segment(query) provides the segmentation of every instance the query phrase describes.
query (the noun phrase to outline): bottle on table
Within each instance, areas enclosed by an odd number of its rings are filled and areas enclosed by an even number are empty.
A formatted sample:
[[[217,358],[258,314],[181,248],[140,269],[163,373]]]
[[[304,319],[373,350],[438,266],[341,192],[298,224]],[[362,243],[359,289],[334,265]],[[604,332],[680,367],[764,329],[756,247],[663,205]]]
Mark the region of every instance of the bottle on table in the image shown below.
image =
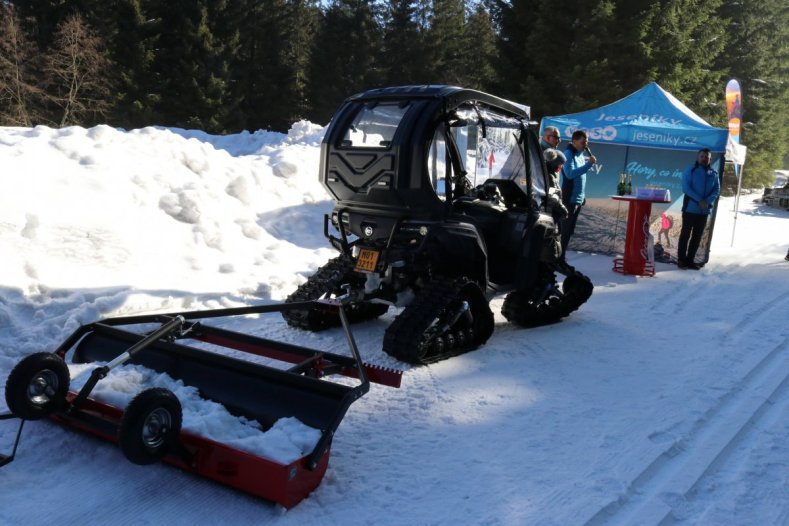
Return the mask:
[[[626,189],[626,177],[624,173],[620,174],[619,182],[617,186],[617,195],[621,196],[625,195]]]

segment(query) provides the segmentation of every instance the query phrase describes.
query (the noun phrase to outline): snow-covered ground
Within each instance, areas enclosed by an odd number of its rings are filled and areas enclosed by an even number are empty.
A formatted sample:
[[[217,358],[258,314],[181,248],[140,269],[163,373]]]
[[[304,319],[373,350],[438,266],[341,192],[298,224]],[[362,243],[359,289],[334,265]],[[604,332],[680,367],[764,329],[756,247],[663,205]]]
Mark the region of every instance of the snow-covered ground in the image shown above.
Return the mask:
[[[733,200],[721,201],[709,264],[699,273],[659,264],[654,279],[614,274],[609,256],[572,252],[569,260],[592,279],[597,287],[590,301],[561,324],[529,330],[514,328],[499,314],[502,298],[493,301],[497,331],[481,350],[427,367],[407,367],[380,352],[383,332],[395,312],[354,328],[364,360],[405,370],[401,389],[377,386],[351,407],[334,440],[329,468],[321,486],[293,510],[284,509],[164,465],[138,466],[128,463],[114,445],[43,421],[27,423],[16,461],[0,470],[0,524],[547,524],[694,524],[789,525],[789,263],[783,259],[789,244],[789,213],[764,207],[751,195],[742,196],[732,247]],[[52,350],[79,325],[110,316],[234,306],[281,300],[334,253],[322,237],[322,215],[332,207],[316,176],[321,128],[301,121],[287,135],[260,132],[218,137],[192,131],[154,128],[126,131],[109,128],[0,128],[0,386],[19,359],[33,352]],[[236,330],[343,353],[346,344],[339,330],[313,334],[289,329],[279,316],[232,318],[223,323]],[[11,422],[0,422],[0,451],[8,452],[17,427]],[[205,415],[203,424],[220,426]]]

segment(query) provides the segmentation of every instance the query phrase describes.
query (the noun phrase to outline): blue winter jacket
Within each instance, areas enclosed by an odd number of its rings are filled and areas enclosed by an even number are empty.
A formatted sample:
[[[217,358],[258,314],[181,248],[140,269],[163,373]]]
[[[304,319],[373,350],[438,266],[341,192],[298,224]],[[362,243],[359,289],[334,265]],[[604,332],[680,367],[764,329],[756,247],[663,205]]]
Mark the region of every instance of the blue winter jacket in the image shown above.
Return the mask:
[[[705,167],[696,163],[684,171],[682,179],[682,188],[685,195],[685,200],[683,206],[683,212],[704,215],[709,215],[712,210],[712,205],[717,198],[720,192],[720,184],[717,172],[710,167]],[[702,209],[698,203],[703,200],[709,205],[706,209]]]
[[[570,144],[564,152],[566,161],[562,169],[562,187],[563,201],[567,204],[574,204],[578,205],[583,204],[585,197],[586,174],[592,166],[591,161],[587,162],[586,158],[583,153],[578,151]]]

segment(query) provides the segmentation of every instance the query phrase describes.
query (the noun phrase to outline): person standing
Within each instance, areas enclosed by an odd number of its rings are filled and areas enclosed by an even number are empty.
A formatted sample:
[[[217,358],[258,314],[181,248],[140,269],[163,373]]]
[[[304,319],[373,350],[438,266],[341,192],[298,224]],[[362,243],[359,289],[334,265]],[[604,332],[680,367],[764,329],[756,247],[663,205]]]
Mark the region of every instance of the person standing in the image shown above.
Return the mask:
[[[540,145],[543,151],[550,149],[557,149],[560,142],[561,138],[558,128],[553,126],[546,126],[543,131],[543,135],[540,141]]]
[[[685,195],[682,210],[682,225],[678,243],[678,268],[698,270],[702,267],[695,263],[695,258],[708,218],[711,213],[713,205],[720,192],[720,184],[718,174],[711,166],[712,155],[709,149],[705,148],[698,151],[696,162],[683,172],[682,183],[682,188]]]
[[[547,186],[543,206],[546,210],[553,217],[555,224],[558,228],[556,229],[548,242],[552,253],[559,262],[564,261],[564,256],[561,244],[561,224],[568,214],[567,210],[562,200],[560,181],[560,173],[566,159],[560,150],[549,148],[542,153],[548,170]]]
[[[669,235],[670,234],[670,230],[673,225],[673,219],[668,215],[664,211],[660,215],[660,229],[658,233],[658,243],[660,243],[663,235],[665,236],[666,244],[667,248],[671,248],[671,243]]]
[[[560,224],[561,220],[567,217],[568,213],[562,199],[561,184],[560,186],[561,171],[566,159],[561,151],[551,148],[547,148],[543,154],[548,170],[548,186],[544,203],[546,207],[552,214],[555,220]]]
[[[585,200],[586,174],[597,161],[596,157],[587,150],[588,136],[584,130],[576,130],[572,135],[571,141],[564,153],[566,161],[562,169],[562,197],[569,216],[561,224],[562,246],[562,253],[565,254],[570,239],[574,232],[578,217]],[[585,156],[585,151],[589,157]]]
[[[549,179],[549,187],[553,190],[555,195],[561,197],[561,172],[566,160],[566,158],[563,153],[556,149],[552,148],[548,148],[544,150],[543,155],[548,169]]]

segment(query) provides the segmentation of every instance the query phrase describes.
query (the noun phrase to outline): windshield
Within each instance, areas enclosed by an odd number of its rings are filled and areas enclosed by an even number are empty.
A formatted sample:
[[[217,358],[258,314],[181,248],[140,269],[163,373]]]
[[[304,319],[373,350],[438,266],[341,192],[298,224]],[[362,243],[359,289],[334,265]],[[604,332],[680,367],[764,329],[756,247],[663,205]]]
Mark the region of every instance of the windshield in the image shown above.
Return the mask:
[[[468,103],[456,108],[448,119],[451,141],[455,145],[459,160],[459,167],[464,173],[471,188],[479,186],[489,179],[512,180],[524,194],[542,198],[545,193],[545,184],[542,176],[541,153],[537,144],[530,141],[523,141],[523,124],[519,119],[495,110]],[[450,160],[454,156],[448,148],[448,137],[443,126],[438,126],[430,143],[427,166],[430,182],[440,199],[444,200],[447,178],[455,171]],[[530,162],[528,166],[524,157],[524,142],[528,145]],[[529,188],[531,178],[534,182],[530,193]]]
[[[409,105],[398,102],[396,103],[376,103],[363,106],[346,129],[341,146],[359,148],[388,148],[391,144],[398,126]]]
[[[482,184],[489,179],[513,180],[523,192],[528,194],[529,174],[542,172],[534,170],[539,168],[539,151],[529,157],[536,159],[537,166],[526,166],[522,145],[522,123],[520,119],[492,109],[468,103],[456,109],[450,122],[453,136],[460,152],[461,161],[470,184],[474,187]],[[537,177],[533,189],[536,196],[544,195],[544,184],[541,177]]]

